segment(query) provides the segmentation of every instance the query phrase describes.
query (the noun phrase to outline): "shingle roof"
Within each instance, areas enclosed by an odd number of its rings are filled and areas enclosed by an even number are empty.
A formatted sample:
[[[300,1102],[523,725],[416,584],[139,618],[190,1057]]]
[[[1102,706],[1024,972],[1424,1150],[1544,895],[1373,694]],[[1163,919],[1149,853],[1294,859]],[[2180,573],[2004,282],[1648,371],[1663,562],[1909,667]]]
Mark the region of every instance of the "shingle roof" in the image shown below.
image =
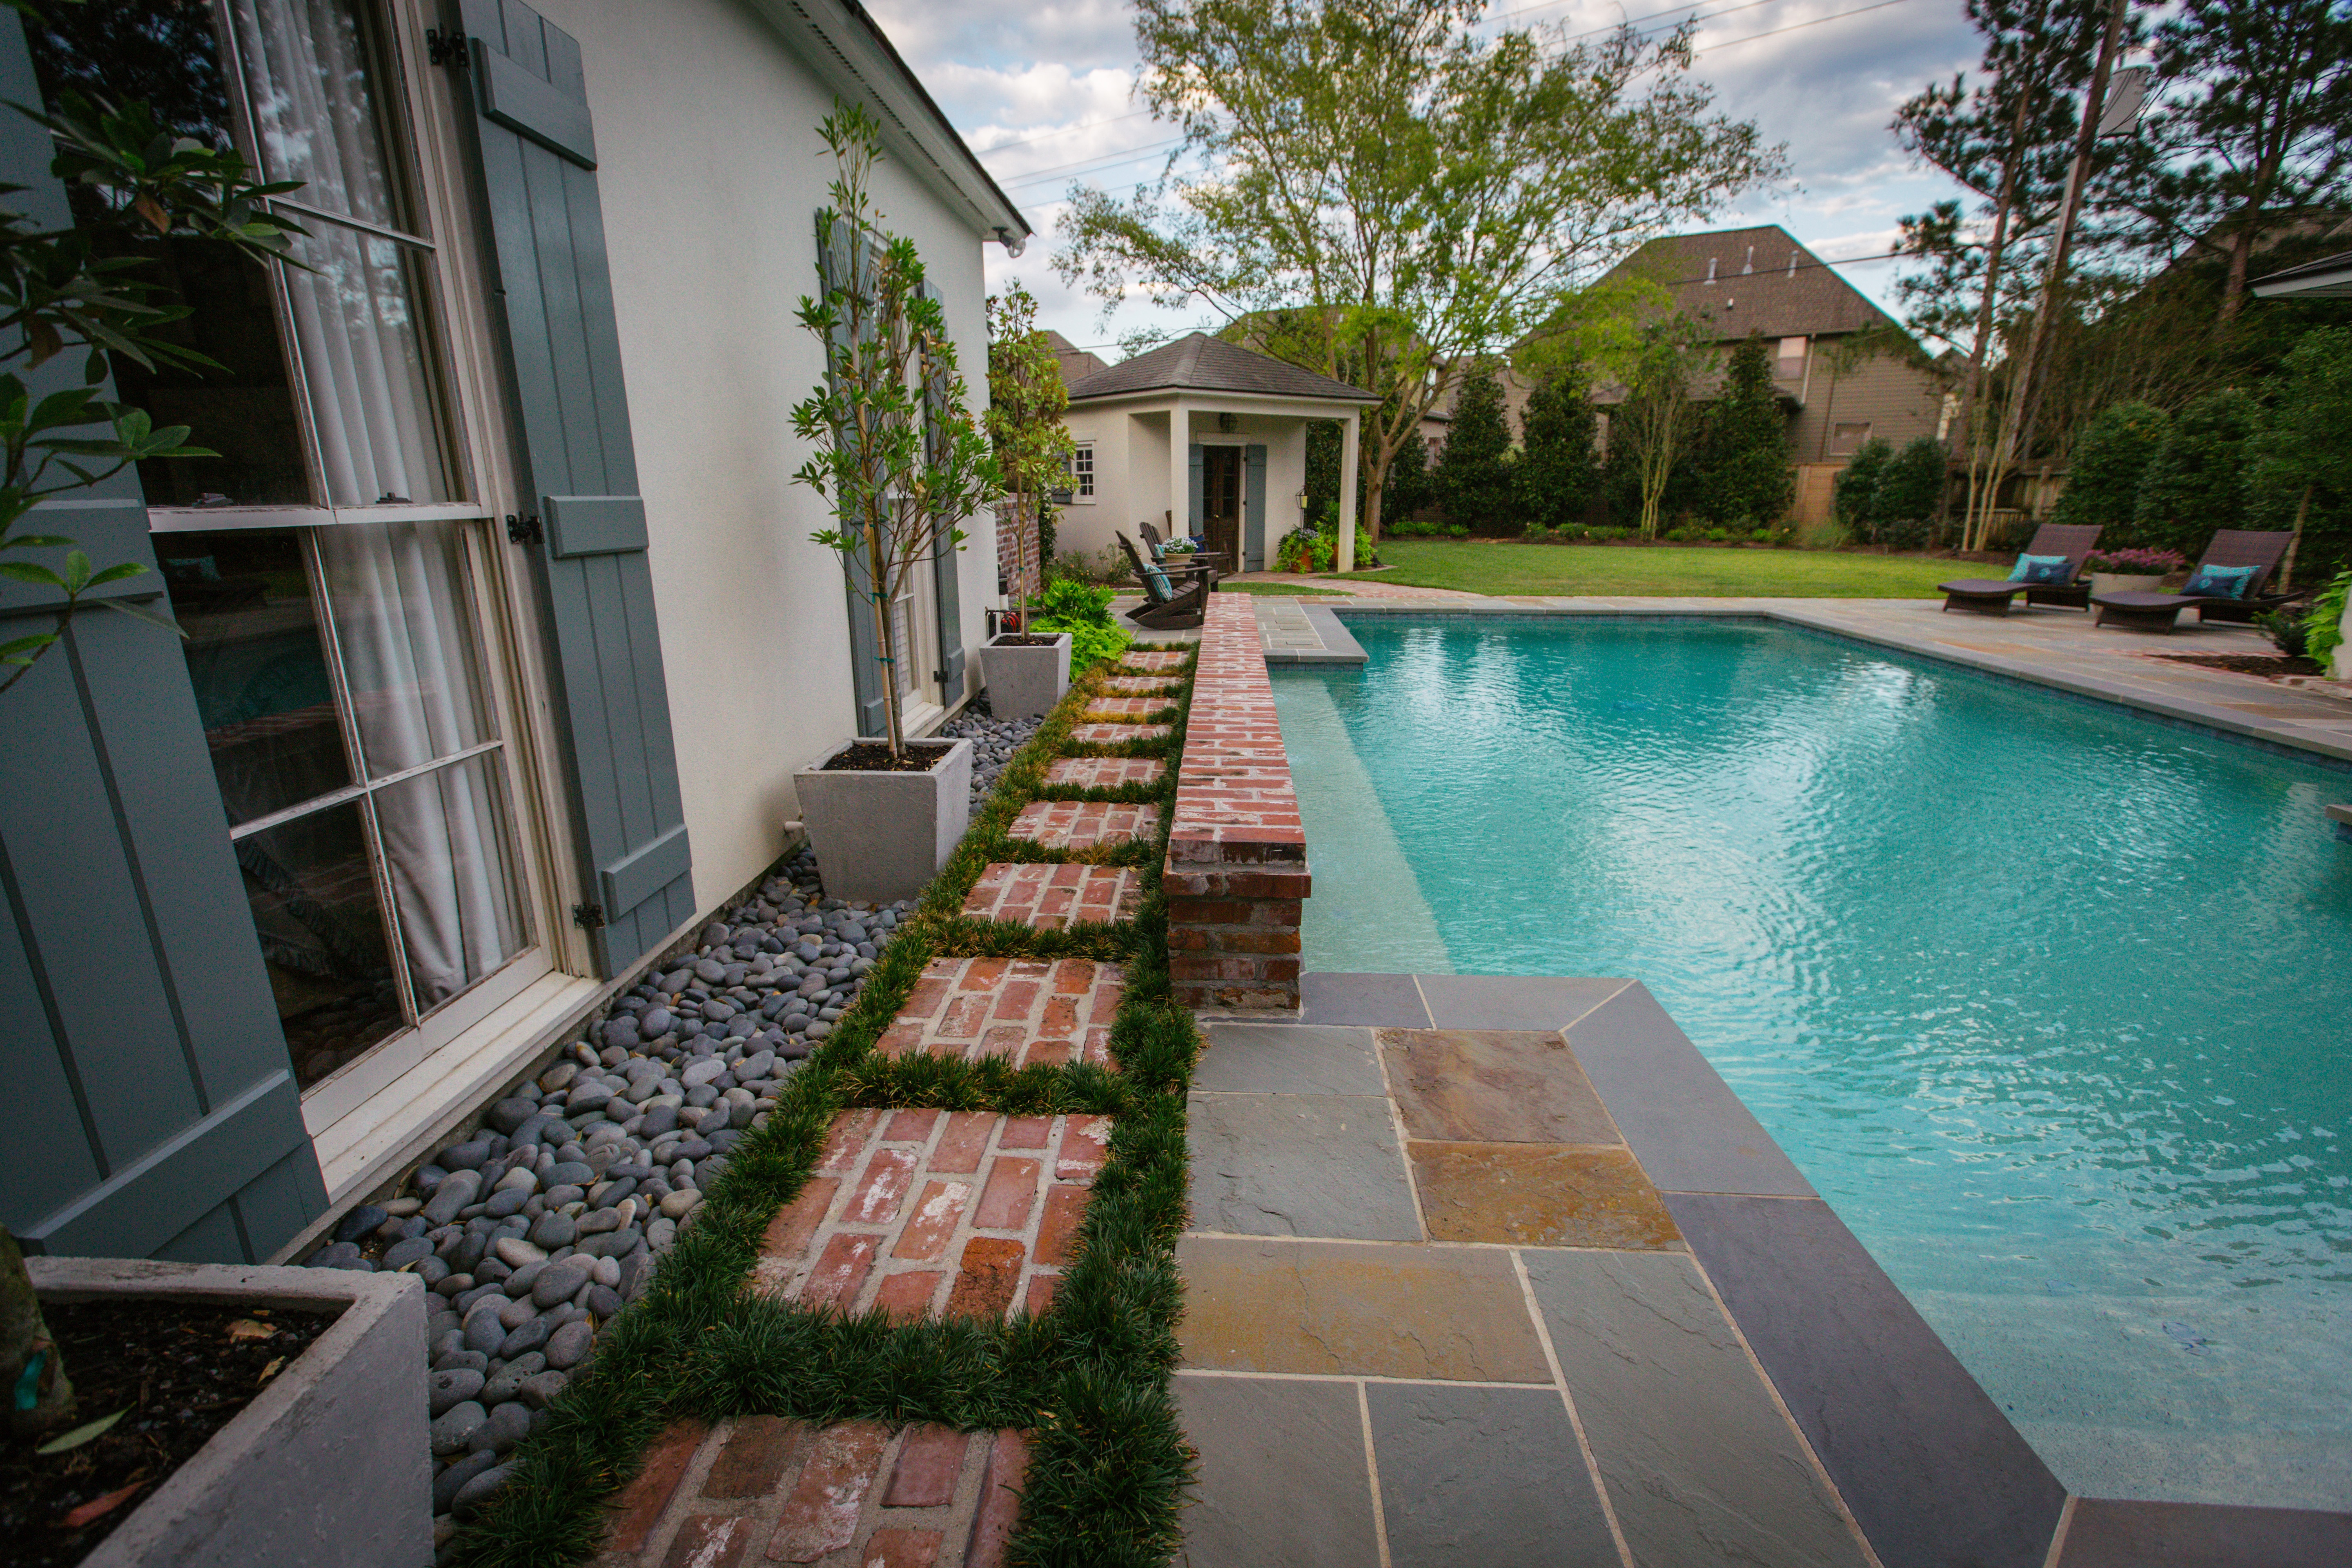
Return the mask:
[[[1240,394],[1307,400],[1375,404],[1380,398],[1344,383],[1284,363],[1198,331],[1087,376],[1068,387],[1071,403],[1161,390]]]
[[[1668,237],[1649,242],[1612,270],[1611,277],[1646,276],[1668,289],[1682,311],[1715,322],[1718,342],[1736,341],[1756,331],[1768,338],[1854,332],[1890,320],[1885,314],[1786,231],[1777,225],[1710,233]]]

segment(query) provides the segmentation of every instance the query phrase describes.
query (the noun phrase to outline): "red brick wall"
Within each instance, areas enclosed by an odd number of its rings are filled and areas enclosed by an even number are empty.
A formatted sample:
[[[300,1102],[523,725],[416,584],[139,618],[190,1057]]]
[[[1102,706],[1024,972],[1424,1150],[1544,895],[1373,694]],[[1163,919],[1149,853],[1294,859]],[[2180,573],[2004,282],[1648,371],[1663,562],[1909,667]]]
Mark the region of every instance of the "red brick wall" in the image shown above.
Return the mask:
[[[1250,598],[1236,593],[1209,596],[1164,871],[1171,979],[1177,1001],[1192,1008],[1296,1009],[1299,1000],[1301,911],[1311,887],[1302,820],[1273,701]]]

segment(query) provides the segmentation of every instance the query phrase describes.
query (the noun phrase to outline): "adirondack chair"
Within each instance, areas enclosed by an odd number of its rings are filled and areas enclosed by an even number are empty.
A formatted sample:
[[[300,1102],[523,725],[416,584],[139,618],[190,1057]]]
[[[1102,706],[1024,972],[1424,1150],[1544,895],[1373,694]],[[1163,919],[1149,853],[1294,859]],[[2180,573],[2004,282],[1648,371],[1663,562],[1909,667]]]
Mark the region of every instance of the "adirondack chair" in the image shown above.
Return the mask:
[[[1127,613],[1129,618],[1143,626],[1161,629],[1198,626],[1204,621],[1206,597],[1213,584],[1213,574],[1199,574],[1180,588],[1158,564],[1147,561],[1124,533],[1117,533],[1118,542],[1129,556],[1145,596],[1145,604]]]

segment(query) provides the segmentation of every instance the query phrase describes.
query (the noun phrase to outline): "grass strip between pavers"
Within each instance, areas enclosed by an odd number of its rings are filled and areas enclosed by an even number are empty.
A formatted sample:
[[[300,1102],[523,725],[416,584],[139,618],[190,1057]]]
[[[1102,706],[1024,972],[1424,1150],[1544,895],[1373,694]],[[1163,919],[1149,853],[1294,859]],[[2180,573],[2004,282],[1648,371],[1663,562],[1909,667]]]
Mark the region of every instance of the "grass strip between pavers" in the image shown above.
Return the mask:
[[[1158,1564],[1181,1544],[1180,1498],[1192,1462],[1171,1399],[1182,1289],[1172,1254],[1187,1216],[1186,1092],[1199,1038],[1169,987],[1160,875],[1198,652],[1176,644],[1189,658],[1161,738],[1080,748],[1069,738],[1116,666],[1086,670],[1008,766],[955,852],[880,954],[857,1002],[783,1088],[766,1120],[742,1139],[638,1300],[604,1326],[589,1366],[551,1405],[548,1423],[516,1451],[510,1482],[458,1539],[456,1561],[471,1568],[567,1568],[598,1551],[609,1522],[605,1504],[635,1473],[646,1447],[671,1419],[772,1414],[823,1424],[858,1418],[1029,1431],[1033,1449],[1012,1561],[1036,1565]],[[1112,1116],[1108,1152],[1051,1308],[1043,1317],[893,1324],[877,1310],[854,1316],[745,1292],[765,1225],[808,1181],[835,1114],[859,1105]],[[1116,1070],[1087,1063],[1013,1068],[1003,1058],[881,1058],[874,1050],[932,957],[1088,958],[1124,965],[1125,986],[1109,1040]],[[1143,900],[1131,926],[1081,924],[1047,931],[963,916],[961,905],[987,864],[1004,861],[1078,861],[1138,868]],[[1130,844],[1055,851],[1007,835],[1021,808],[1038,797],[1159,802],[1159,832]],[[1170,764],[1158,784],[1102,792],[1048,790],[1043,776],[1055,760],[1074,754],[1160,756]]]

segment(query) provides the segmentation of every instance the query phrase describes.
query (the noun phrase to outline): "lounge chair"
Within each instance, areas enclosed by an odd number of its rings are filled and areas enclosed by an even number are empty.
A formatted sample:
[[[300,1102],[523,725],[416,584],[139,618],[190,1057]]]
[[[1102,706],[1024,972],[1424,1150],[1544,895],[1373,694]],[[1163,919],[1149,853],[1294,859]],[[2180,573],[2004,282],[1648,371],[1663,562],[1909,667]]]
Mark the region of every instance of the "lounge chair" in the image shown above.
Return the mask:
[[[2093,596],[2099,626],[2113,624],[2128,629],[2169,632],[2175,629],[2179,610],[2195,606],[2201,621],[2251,624],[2255,614],[2286,603],[2292,596],[2267,593],[2268,584],[2294,535],[2289,531],[2221,531],[2216,532],[2190,581],[2192,584],[2210,567],[2253,569],[2242,593],[2234,596],[2200,593],[2117,593]]]
[[[1199,626],[1204,621],[1206,597],[1213,585],[1213,574],[1205,571],[1193,576],[1180,588],[1158,564],[1147,562],[1125,533],[1117,533],[1118,542],[1129,556],[1145,597],[1145,604],[1126,613],[1130,620],[1159,630]]]
[[[2021,579],[1954,581],[1937,585],[1947,595],[1946,612],[1956,609],[1994,616],[2007,616],[2015,595],[2023,591],[2028,605],[2045,604],[2087,609],[2090,602],[2090,585],[2082,580],[2083,563],[2095,544],[2101,530],[2098,525],[2064,525],[2046,523],[2040,526],[2022,555],[2066,558],[2062,579],[2050,582],[2033,582]]]

